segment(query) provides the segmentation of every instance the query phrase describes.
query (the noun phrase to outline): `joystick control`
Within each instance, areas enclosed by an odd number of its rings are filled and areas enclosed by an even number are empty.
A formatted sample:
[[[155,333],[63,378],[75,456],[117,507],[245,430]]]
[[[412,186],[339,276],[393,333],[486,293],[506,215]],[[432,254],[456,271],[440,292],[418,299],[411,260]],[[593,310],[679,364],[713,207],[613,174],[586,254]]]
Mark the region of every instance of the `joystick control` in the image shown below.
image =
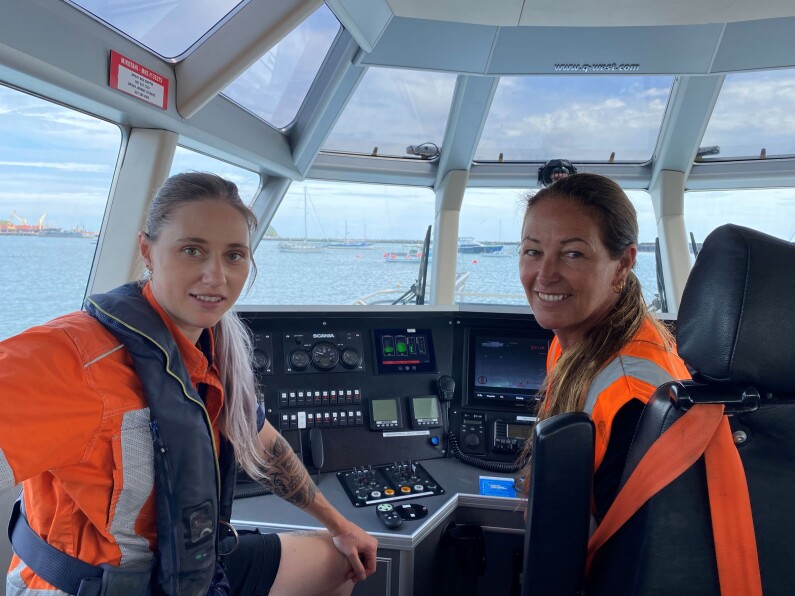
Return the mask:
[[[382,503],[377,505],[376,512],[379,518],[388,529],[396,529],[400,527],[403,522],[402,518],[395,509],[391,503]]]

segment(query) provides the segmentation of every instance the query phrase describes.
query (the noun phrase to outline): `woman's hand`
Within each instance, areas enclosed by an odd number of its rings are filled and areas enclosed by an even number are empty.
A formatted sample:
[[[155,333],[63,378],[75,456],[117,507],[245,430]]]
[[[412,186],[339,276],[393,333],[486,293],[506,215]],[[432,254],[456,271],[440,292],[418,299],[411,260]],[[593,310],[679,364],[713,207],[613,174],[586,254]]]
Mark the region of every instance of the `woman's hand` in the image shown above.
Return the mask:
[[[332,534],[332,539],[335,546],[349,561],[351,568],[345,577],[354,582],[364,580],[376,571],[376,555],[378,543],[376,539],[354,524],[346,520],[342,527]]]

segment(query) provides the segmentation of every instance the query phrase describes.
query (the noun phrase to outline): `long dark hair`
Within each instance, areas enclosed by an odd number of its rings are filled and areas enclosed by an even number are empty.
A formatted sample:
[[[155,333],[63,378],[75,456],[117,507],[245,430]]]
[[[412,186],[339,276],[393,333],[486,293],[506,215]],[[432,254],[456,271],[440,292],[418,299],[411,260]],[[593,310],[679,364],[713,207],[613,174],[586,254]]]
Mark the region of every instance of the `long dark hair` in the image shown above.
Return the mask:
[[[674,343],[670,332],[650,313],[643,297],[640,282],[634,273],[630,272],[623,287],[618,288],[618,298],[614,308],[576,343],[564,352],[546,378],[542,390],[543,399],[538,412],[539,421],[561,413],[583,410],[588,389],[599,372],[636,334],[645,320],[651,321],[668,347],[672,350]],[[589,212],[599,228],[600,238],[612,259],[619,260],[628,248],[638,242],[638,227],[636,211],[629,199],[618,184],[606,177],[588,173],[580,173],[563,178],[536,193],[526,195],[527,205],[526,214],[541,202],[566,200],[574,202]],[[520,457],[524,462],[528,460],[530,444],[528,444]]]

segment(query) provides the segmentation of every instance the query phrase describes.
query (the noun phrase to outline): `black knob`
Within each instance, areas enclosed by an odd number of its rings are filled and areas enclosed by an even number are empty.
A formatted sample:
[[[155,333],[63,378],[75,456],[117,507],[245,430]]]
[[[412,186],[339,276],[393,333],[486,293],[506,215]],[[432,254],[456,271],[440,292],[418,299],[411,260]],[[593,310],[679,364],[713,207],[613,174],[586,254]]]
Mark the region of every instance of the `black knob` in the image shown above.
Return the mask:
[[[465,443],[468,447],[473,448],[477,448],[480,444],[480,438],[475,434],[468,434],[465,438]]]

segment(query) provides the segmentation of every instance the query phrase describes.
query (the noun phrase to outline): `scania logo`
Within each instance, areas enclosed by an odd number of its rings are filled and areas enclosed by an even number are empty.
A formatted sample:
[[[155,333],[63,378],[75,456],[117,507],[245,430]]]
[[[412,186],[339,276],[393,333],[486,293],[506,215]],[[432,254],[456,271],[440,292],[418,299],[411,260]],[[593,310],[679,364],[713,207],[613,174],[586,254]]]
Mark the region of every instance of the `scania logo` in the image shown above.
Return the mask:
[[[329,338],[333,338],[336,336],[332,333],[321,333],[317,334],[313,334],[312,338],[317,339]]]

